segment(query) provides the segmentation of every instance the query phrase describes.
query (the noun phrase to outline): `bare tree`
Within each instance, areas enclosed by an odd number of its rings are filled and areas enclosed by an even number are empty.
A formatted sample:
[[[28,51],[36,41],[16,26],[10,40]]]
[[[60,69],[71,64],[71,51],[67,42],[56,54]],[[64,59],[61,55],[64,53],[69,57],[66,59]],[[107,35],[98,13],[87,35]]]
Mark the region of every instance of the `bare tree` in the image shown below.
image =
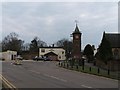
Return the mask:
[[[35,38],[31,41],[30,46],[30,51],[35,52],[37,52],[39,47],[46,47],[47,45],[47,43],[46,43],[38,38],[39,37],[33,37]]]
[[[64,38],[62,39],[57,41],[56,44],[57,47],[63,47],[63,50],[64,48],[66,52],[66,56],[67,58],[71,57],[72,47],[72,41],[67,40],[69,39]]]
[[[11,50],[17,51],[18,53],[21,52],[21,51],[24,41],[18,38],[20,36],[14,32],[13,32],[11,33],[5,37],[2,41],[2,51]]]
[[[30,43],[25,43],[22,48],[22,51],[29,51],[30,47]]]

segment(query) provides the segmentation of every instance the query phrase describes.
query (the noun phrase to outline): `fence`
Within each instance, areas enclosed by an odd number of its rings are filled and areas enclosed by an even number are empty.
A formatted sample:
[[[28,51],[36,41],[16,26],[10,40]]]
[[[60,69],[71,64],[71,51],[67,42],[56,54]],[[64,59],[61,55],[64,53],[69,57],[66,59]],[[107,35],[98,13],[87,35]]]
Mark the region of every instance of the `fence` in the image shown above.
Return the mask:
[[[71,64],[67,61],[61,61],[63,62],[59,62],[58,65],[61,67],[68,69],[82,72],[96,75],[101,76],[102,76],[115,79],[120,80],[119,74],[120,72],[118,71],[112,71],[108,69],[108,70],[103,69],[98,67],[93,66],[81,65],[74,64],[74,65]]]

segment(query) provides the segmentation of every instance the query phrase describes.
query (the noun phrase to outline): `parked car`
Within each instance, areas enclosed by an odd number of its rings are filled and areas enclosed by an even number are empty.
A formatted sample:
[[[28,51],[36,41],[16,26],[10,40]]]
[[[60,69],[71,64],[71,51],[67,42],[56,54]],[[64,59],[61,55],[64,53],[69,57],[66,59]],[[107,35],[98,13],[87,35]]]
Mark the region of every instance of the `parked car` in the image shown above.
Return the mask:
[[[36,60],[37,60],[37,56],[36,56],[31,59]]]
[[[32,59],[37,61],[44,60],[44,58],[36,56]]]
[[[51,61],[51,59],[47,57],[44,57],[44,61]]]
[[[35,56],[33,59],[33,60],[38,61],[51,61],[49,58],[44,56],[42,57]]]

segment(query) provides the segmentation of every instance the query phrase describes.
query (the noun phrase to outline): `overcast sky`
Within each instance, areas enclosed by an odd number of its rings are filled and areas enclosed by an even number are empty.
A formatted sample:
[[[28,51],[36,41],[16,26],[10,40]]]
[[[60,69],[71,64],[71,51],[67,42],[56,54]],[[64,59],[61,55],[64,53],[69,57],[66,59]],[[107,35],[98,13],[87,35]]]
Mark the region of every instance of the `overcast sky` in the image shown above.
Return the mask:
[[[86,44],[89,44],[97,46],[99,45],[102,37],[103,31],[107,32],[108,33],[113,33],[118,32],[118,3],[116,2],[3,2],[2,5],[2,38],[3,38],[11,32],[15,32],[19,35],[22,40],[25,40],[25,43],[30,43],[31,40],[36,36],[38,36],[41,40],[45,41],[49,45],[54,43],[59,40],[63,38],[67,38],[71,40],[70,34],[74,31],[75,27],[75,20],[79,21],[78,26],[82,34],[82,48],[84,48]],[[1,14],[0,17],[1,19]]]

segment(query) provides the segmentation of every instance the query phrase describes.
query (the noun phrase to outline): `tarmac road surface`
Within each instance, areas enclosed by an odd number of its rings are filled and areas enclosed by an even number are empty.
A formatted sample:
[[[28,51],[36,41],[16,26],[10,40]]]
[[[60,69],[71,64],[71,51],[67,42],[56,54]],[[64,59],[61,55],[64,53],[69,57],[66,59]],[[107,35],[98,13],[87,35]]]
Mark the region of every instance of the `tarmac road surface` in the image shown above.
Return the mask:
[[[23,61],[23,64],[21,65],[15,65],[10,63],[12,62],[2,62],[2,76],[5,78],[12,84],[17,88],[89,88],[93,89],[98,88],[118,88],[118,81],[113,79],[110,79],[103,77],[92,75],[80,72],[69,70],[62,68],[61,68],[55,65],[59,62],[49,61],[45,61],[47,62],[41,61]]]

